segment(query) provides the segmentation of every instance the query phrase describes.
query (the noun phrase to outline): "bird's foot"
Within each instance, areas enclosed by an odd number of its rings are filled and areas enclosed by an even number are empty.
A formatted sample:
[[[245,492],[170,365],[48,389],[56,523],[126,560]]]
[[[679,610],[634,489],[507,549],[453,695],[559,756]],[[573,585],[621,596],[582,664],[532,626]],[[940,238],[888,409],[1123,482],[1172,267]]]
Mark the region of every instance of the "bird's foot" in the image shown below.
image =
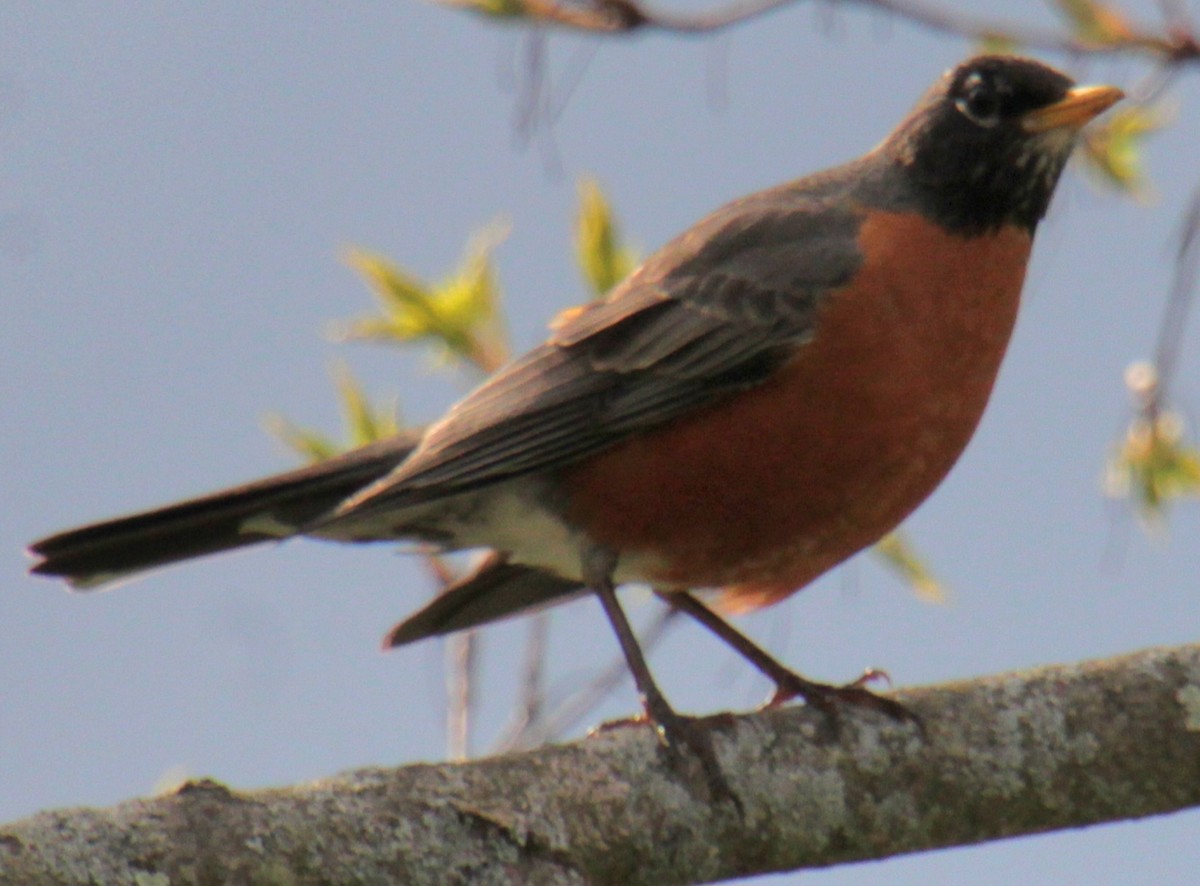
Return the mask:
[[[718,714],[701,717],[679,714],[660,697],[660,703],[655,704],[648,700],[643,701],[644,712],[640,715],[605,722],[592,729],[592,733],[603,732],[625,727],[649,725],[653,729],[660,748],[672,769],[689,781],[701,776],[711,798],[731,801],[740,812],[743,805],[733,791],[721,768],[712,738],[715,725],[731,723],[733,719],[731,714]]]
[[[921,721],[915,713],[897,701],[877,694],[868,688],[869,684],[882,681],[890,685],[890,678],[884,670],[868,668],[860,677],[849,683],[841,685],[827,684],[809,680],[791,671],[775,674],[776,690],[764,705],[764,709],[775,708],[797,697],[836,721],[839,715],[839,708],[844,705],[852,705],[877,711],[899,722],[911,723],[921,727]]]

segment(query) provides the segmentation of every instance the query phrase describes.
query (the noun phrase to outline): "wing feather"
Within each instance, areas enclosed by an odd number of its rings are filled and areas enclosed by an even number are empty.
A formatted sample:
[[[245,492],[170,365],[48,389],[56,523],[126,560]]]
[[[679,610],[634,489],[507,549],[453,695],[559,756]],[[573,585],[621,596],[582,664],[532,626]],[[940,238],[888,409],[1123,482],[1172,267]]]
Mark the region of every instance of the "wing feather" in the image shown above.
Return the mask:
[[[550,470],[588,456],[628,436],[649,430],[687,411],[764,381],[794,347],[812,335],[817,306],[827,293],[846,283],[862,261],[855,242],[859,219],[853,211],[816,200],[803,188],[792,184],[730,204],[657,253],[604,300],[570,312],[547,342],[498,372],[433,426],[409,460],[339,508],[339,516],[397,508],[463,492],[529,472]]]

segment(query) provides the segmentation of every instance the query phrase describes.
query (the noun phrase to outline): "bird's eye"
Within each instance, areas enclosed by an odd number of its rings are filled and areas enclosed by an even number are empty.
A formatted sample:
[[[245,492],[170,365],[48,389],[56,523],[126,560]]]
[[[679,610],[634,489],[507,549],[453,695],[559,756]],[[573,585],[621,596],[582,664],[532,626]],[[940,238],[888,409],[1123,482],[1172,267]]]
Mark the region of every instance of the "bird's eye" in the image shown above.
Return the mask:
[[[960,96],[955,103],[958,110],[974,123],[982,127],[991,128],[1000,122],[1002,107],[1002,90],[991,80],[976,72],[969,75],[963,83]]]

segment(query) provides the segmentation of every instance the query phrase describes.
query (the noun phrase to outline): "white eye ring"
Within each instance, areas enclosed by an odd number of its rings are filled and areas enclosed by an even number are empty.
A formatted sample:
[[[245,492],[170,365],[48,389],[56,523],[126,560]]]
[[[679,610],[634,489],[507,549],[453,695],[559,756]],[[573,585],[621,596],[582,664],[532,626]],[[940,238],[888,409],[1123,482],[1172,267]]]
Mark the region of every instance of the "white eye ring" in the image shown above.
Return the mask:
[[[991,128],[997,125],[1001,120],[1000,103],[1000,90],[993,84],[986,82],[982,75],[976,72],[969,75],[963,83],[963,95],[955,100],[955,106],[960,112],[975,124],[984,128]]]

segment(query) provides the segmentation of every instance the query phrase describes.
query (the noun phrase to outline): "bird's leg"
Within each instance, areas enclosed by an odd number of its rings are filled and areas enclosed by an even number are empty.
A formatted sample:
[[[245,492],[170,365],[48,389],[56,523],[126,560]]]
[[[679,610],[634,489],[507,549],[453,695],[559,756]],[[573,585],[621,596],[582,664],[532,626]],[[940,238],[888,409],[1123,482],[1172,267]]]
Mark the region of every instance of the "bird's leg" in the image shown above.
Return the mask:
[[[606,580],[593,587],[613,628],[637,688],[645,715],[655,729],[661,742],[669,746],[679,731],[678,725],[685,719],[674,711],[654,680],[643,653],[630,624],[618,601],[611,580]]]
[[[837,718],[837,702],[854,704],[875,709],[897,720],[916,721],[916,716],[896,701],[876,695],[865,687],[868,682],[886,676],[882,671],[870,670],[856,681],[840,686],[811,681],[782,665],[763,649],[724,620],[695,597],[686,592],[656,592],[657,595],[674,608],[694,618],[733,648],[775,684],[775,692],[763,707],[775,707],[797,696],[831,717]]]
[[[632,627],[618,601],[612,579],[612,567],[605,570],[595,570],[587,577],[589,586],[599,599],[613,628],[639,693],[646,719],[654,729],[660,743],[676,764],[681,763],[680,750],[685,746],[692,751],[703,767],[709,788],[714,796],[727,798],[741,806],[720,769],[709,731],[697,718],[680,715],[671,706],[655,682]]]

